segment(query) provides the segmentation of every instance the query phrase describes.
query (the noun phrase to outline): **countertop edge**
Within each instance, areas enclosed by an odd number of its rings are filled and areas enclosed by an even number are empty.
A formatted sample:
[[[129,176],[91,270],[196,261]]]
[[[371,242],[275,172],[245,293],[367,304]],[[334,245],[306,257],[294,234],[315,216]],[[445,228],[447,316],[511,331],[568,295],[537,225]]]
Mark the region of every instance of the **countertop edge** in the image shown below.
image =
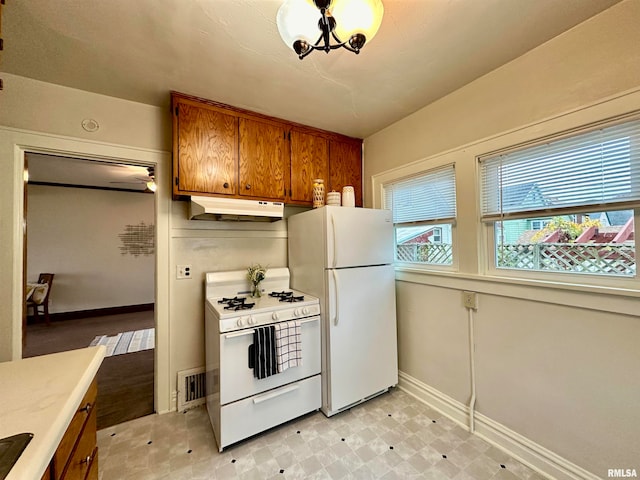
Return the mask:
[[[84,371],[75,386],[71,391],[55,420],[41,437],[38,442],[34,443],[35,438],[27,447],[9,473],[6,480],[41,479],[83,398],[97,373],[106,353],[106,347],[102,346],[86,347],[95,351]]]

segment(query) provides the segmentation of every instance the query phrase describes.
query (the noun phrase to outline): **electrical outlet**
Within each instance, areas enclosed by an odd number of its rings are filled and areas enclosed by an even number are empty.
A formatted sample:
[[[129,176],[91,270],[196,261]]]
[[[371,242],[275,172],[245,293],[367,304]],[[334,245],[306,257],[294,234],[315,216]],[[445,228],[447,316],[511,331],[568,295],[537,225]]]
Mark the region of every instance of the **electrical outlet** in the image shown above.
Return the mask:
[[[191,265],[178,265],[177,268],[176,278],[179,279],[188,279],[192,278],[191,271]]]
[[[463,291],[462,294],[462,302],[464,307],[470,309],[477,310],[477,296],[476,292]]]

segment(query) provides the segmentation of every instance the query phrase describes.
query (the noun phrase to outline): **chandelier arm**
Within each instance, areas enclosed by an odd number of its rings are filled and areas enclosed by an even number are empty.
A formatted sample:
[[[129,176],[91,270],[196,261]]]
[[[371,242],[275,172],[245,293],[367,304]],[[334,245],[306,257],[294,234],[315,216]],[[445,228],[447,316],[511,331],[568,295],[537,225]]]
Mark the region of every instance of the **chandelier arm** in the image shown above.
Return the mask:
[[[324,32],[322,32],[319,37],[317,41],[312,45],[310,45],[311,49],[309,50],[321,49],[325,48],[323,46],[319,46],[320,42],[324,39]]]
[[[330,20],[325,9],[321,9],[321,18],[318,25],[321,32],[317,40],[314,44],[307,43],[308,49],[304,52],[298,55],[300,60],[301,60],[310,54],[313,50],[322,50],[328,53],[331,50],[335,50],[340,48],[344,48],[349,51],[359,55],[360,48],[353,48],[350,43],[351,38],[346,41],[342,41],[337,35],[331,25],[331,21],[335,22],[332,18]],[[331,42],[332,37],[337,43],[332,45]]]
[[[342,47],[352,52],[357,53],[359,52],[359,50],[353,49],[348,43],[348,41],[341,41],[339,37],[336,35],[334,31],[331,32],[331,33],[334,39],[339,44],[332,46],[331,45],[331,49],[336,49]]]
[[[299,59],[301,60],[303,59],[316,49],[316,47],[312,45],[310,45],[310,48],[305,52],[299,55]]]

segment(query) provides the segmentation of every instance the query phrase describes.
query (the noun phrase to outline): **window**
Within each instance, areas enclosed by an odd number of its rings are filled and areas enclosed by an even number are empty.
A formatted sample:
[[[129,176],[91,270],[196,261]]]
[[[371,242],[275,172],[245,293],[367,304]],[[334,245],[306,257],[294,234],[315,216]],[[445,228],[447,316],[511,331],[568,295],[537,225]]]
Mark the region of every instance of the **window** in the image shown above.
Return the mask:
[[[436,227],[431,230],[431,242],[434,243],[442,243],[442,228],[438,227]]]
[[[632,277],[636,275],[634,218],[640,211],[640,119],[549,141],[545,143],[480,159],[482,190],[481,207],[483,221],[490,229],[494,252],[494,263],[496,268],[534,271],[608,275],[620,277]]]
[[[396,261],[401,262],[437,265],[453,265],[453,256],[452,239],[456,213],[455,172],[453,164],[449,166],[437,169],[415,176],[384,185],[384,203],[386,208],[392,210],[396,243]]]
[[[544,220],[537,219],[535,220],[531,220],[530,230],[540,230],[544,228],[549,223],[550,219]]]

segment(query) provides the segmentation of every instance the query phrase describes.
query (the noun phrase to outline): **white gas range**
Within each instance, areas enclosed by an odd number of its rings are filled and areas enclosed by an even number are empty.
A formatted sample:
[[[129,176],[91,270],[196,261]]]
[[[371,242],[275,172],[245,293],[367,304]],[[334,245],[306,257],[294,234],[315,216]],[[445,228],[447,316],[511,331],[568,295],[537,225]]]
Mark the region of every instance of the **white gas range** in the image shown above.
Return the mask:
[[[250,288],[246,270],[239,271],[207,273],[205,282],[206,392],[208,413],[220,451],[229,445],[319,408],[321,404],[321,337],[319,300],[302,292],[289,289],[289,272],[287,268],[268,269],[265,280],[261,284],[263,296],[256,298],[249,296]],[[278,328],[284,326],[297,327],[301,363],[263,378],[257,378],[253,362],[255,358],[255,345],[258,341],[258,331],[268,331],[271,326]]]

